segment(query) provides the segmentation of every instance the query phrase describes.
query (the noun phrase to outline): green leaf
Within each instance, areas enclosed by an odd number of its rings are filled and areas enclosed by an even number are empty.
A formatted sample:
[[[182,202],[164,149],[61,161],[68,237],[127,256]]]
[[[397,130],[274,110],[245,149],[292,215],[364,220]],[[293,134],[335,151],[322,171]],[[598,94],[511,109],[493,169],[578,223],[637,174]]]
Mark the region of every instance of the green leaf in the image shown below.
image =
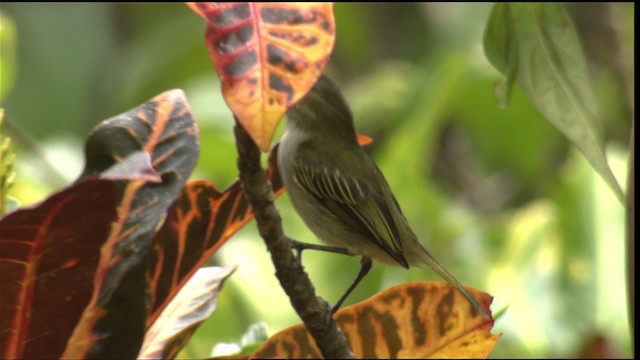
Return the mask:
[[[251,324],[247,330],[242,336],[240,344],[242,349],[240,354],[245,355],[249,355],[256,351],[260,345],[268,339],[268,330],[266,324],[263,322],[258,322],[260,323]]]
[[[494,92],[501,108],[505,108],[509,104],[509,99],[518,68],[518,50],[517,37],[513,36],[515,30],[509,4],[505,3],[498,3],[494,7],[490,15],[483,39],[485,54],[490,63],[500,71],[506,75],[506,80],[496,85]]]
[[[512,76],[529,96],[537,109],[575,145],[589,161],[591,165],[605,180],[619,199],[623,201],[624,195],[608,164],[604,153],[598,103],[589,75],[585,58],[575,29],[562,5],[557,3],[540,3],[530,4],[495,4],[486,30],[484,42],[485,54],[494,67],[507,76],[508,85]]]
[[[241,358],[244,356],[248,358],[250,355],[257,351],[260,346],[269,338],[267,326],[264,322],[259,322],[250,325],[242,336],[240,342],[233,342],[229,343],[221,342],[215,344],[211,353],[214,358]]]

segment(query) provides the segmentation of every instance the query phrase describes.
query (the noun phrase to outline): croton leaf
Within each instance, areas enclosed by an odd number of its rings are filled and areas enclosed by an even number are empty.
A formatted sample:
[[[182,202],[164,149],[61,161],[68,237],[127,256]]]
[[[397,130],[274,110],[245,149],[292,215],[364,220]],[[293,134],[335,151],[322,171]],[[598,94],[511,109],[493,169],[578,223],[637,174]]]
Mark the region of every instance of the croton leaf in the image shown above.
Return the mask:
[[[200,324],[206,320],[215,309],[217,302],[217,297],[223,282],[236,269],[233,267],[206,267],[198,270],[180,290],[171,303],[164,310],[160,316],[146,333],[144,342],[138,357],[146,359],[163,359],[174,358],[185,345]]]
[[[198,131],[183,91],[172,89],[127,112],[101,123],[90,135],[85,148],[87,163],[82,177],[113,172],[105,171],[127,158],[140,160],[140,156],[129,156],[141,152],[149,154],[154,173],[160,176],[161,182],[156,182],[153,176],[141,179],[116,181],[120,188],[120,197],[118,207],[119,218],[112,226],[108,239],[100,251],[100,259],[96,270],[92,272],[94,280],[92,297],[70,339],[62,356],[76,358],[96,357],[131,358],[138,354],[146,327],[147,299],[146,278],[147,258],[155,229],[169,206],[176,198],[196,163],[199,151]],[[122,176],[120,168],[117,177]]]
[[[118,189],[112,180],[89,179],[75,184],[51,196],[43,202],[30,208],[19,209],[0,220],[0,283],[2,299],[0,307],[0,357],[7,359],[18,358],[58,358],[62,355],[65,345],[81,315],[82,310],[91,299],[93,276],[100,252],[100,247],[109,235],[111,224],[117,217]]]
[[[223,96],[231,110],[262,151],[268,151],[275,128],[286,111],[308,92],[324,69],[333,48],[335,37],[335,26],[332,3],[228,2],[188,2],[189,7],[207,21],[206,42],[215,67],[221,79]]]
[[[141,180],[145,180],[150,182],[161,183],[162,179],[152,166],[149,153],[142,151],[137,151],[130,154],[120,162],[116,163],[108,169],[100,174],[100,177],[115,180],[129,180],[134,179]]]
[[[197,270],[206,263],[223,244],[253,218],[250,206],[245,198],[240,182],[237,180],[221,193],[210,181],[192,181],[187,183],[180,195],[168,211],[165,222],[155,235],[147,269],[147,280],[150,285],[150,303],[147,321],[147,330],[151,327],[165,307],[169,304],[180,289]],[[277,162],[278,144],[269,153],[267,174],[276,198],[284,193],[285,189],[279,173]],[[374,140],[364,135],[358,134],[358,140],[361,145],[369,144]]]
[[[165,307],[169,304],[180,289],[199,268],[234,234],[253,218],[250,206],[246,200],[239,181],[236,181],[221,193],[210,181],[194,181],[188,182],[178,198],[168,211],[166,219],[154,238],[147,274],[151,294],[151,303],[147,320],[147,328],[151,327]],[[276,165],[277,145],[270,153],[267,176],[277,197],[285,191]]]
[[[493,327],[493,320],[486,319],[476,312],[467,300],[446,282],[414,282],[397,286],[381,292],[367,300],[340,310],[334,316],[339,326],[343,331],[356,358],[486,358],[500,336],[492,335],[489,330]],[[319,358],[321,355],[303,325],[296,325],[277,333],[267,340],[250,358]],[[474,296],[488,313],[492,297],[486,293],[467,287],[468,291]]]

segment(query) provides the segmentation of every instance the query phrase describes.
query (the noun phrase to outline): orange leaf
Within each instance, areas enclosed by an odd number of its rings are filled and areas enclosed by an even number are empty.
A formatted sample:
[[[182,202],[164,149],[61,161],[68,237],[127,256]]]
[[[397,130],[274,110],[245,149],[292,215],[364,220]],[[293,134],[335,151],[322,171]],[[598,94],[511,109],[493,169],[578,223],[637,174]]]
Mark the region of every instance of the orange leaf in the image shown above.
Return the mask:
[[[362,146],[364,146],[368,145],[373,142],[373,139],[365,135],[358,133],[356,133],[358,143]]]
[[[147,269],[147,278],[150,285],[150,304],[148,308],[147,329],[153,324],[180,289],[199,268],[204,265],[225,242],[253,218],[252,210],[244,195],[240,182],[237,180],[221,193],[210,181],[188,181],[180,195],[168,210],[165,222],[155,235]],[[271,182],[276,198],[285,192],[277,167],[277,145],[268,156],[267,178]]]
[[[147,276],[150,287],[150,304],[148,308],[147,329],[152,326],[163,310],[192,275],[211,258],[216,251],[234,234],[249,222],[254,217],[251,208],[246,200],[239,179],[223,191],[219,191],[210,181],[188,181],[181,193],[169,209],[164,223],[155,235],[148,263]],[[285,189],[278,170],[277,159],[278,146],[276,145],[269,154],[268,161],[267,177],[271,184],[276,198],[284,193]],[[358,139],[362,145],[373,141],[367,137],[358,133]]]
[[[276,2],[254,3],[239,3],[188,2],[188,6],[207,21],[206,41],[215,67],[221,79],[223,95],[231,110],[262,151],[268,151],[274,131],[285,112],[307,93],[324,70],[335,41],[335,25],[331,3],[280,3]]]
[[[489,330],[493,327],[493,320],[488,320],[478,314],[464,297],[446,282],[414,282],[397,286],[381,292],[367,300],[338,311],[334,317],[347,338],[350,346],[356,358],[486,358],[500,336],[492,335]],[[277,333],[267,340],[250,358],[319,358],[320,353],[303,325],[296,325]],[[489,314],[492,297],[486,293],[466,287]]]

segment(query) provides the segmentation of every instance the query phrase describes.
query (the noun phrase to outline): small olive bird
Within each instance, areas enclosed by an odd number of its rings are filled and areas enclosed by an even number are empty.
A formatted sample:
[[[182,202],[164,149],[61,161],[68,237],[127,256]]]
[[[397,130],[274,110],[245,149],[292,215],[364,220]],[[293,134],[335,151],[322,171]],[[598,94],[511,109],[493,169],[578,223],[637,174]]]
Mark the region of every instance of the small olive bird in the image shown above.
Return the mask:
[[[419,241],[409,225],[385,178],[377,166],[358,143],[351,112],[338,87],[324,74],[308,94],[288,111],[285,132],[279,145],[278,156],[279,170],[294,208],[312,232],[323,242],[331,246],[326,250],[362,256],[360,271],[354,281],[331,310],[335,312],[370,269],[373,259],[389,264],[398,264],[404,267],[428,265],[467,298],[476,310],[485,317],[489,318],[486,312],[456,278],[447,271]],[[298,248],[299,256],[302,248]]]

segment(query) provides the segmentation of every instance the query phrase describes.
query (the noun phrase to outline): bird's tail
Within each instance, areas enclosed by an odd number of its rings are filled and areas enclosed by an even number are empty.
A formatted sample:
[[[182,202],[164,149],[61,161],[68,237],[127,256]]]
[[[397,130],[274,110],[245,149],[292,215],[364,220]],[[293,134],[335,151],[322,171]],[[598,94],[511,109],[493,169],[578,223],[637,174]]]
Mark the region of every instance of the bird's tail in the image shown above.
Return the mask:
[[[427,265],[445,280],[449,283],[464,296],[479,313],[484,317],[489,320],[491,319],[488,313],[484,309],[470,293],[464,288],[462,284],[439,263],[428,250],[421,246],[423,251],[421,252],[420,257],[421,262]]]

